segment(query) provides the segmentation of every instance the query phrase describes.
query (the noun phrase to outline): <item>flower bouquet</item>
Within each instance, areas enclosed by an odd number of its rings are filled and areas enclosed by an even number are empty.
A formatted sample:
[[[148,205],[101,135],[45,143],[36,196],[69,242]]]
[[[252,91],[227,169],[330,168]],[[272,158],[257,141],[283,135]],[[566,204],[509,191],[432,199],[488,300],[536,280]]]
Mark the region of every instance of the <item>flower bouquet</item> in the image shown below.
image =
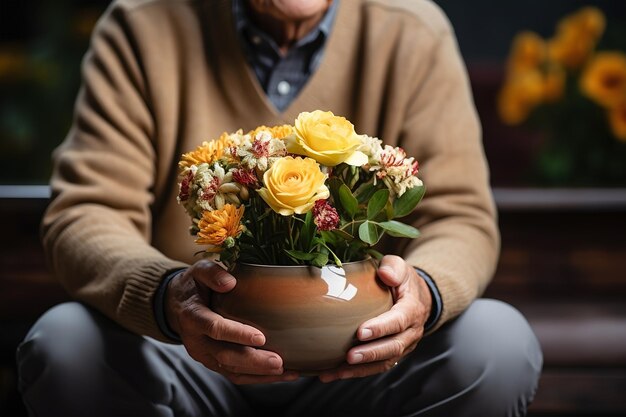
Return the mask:
[[[317,110],[300,114],[292,126],[259,127],[250,132],[223,133],[218,140],[204,143],[193,151],[184,154],[179,164],[181,170],[178,199],[192,220],[191,232],[197,244],[206,246],[206,254],[219,254],[219,261],[230,268],[237,262],[270,265],[310,265],[321,267],[330,262],[340,266],[345,262],[365,259],[369,255],[379,259],[382,255],[373,247],[385,233],[396,237],[416,238],[419,233],[417,229],[393,219],[407,215],[414,209],[424,194],[424,187],[418,176],[418,163],[400,148],[383,145],[379,139],[355,133],[353,125],[345,118]]]
[[[352,124],[345,118],[319,111],[300,113],[293,126],[259,127],[249,132],[223,133],[218,140],[204,143],[196,149],[182,156],[178,200],[192,219],[191,233],[206,255],[216,257],[238,279],[235,288],[227,294],[212,293],[211,308],[227,318],[254,326],[264,333],[267,341],[264,348],[279,353],[286,368],[312,373],[337,366],[344,361],[347,350],[356,343],[356,330],[361,323],[384,312],[392,306],[391,292],[377,280],[375,265],[371,258],[383,257],[374,247],[385,233],[396,237],[417,238],[418,229],[393,219],[407,215],[414,209],[424,194],[424,187],[418,176],[418,163],[401,149],[383,145],[379,139],[356,133]]]
[[[624,52],[623,33],[603,39],[607,26],[604,14],[596,7],[586,7],[563,18],[556,27],[555,35],[549,39],[544,39],[534,32],[524,31],[515,37],[507,64],[505,80],[498,98],[498,111],[503,122],[509,125],[523,125],[540,134],[544,140],[534,168],[534,180],[546,185],[585,186],[599,185],[604,186],[626,185],[626,170],[623,165],[626,155],[626,56]]]

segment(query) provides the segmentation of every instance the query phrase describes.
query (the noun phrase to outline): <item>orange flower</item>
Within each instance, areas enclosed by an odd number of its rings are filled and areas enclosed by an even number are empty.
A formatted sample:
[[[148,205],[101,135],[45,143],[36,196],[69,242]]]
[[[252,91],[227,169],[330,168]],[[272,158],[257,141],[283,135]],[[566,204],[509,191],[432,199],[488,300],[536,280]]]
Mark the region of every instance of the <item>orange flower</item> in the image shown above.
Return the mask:
[[[609,121],[614,135],[617,139],[621,141],[626,142],[626,101],[619,105],[609,110]]]
[[[231,145],[232,142],[228,133],[224,132],[219,139],[208,142],[204,142],[193,151],[183,154],[178,166],[181,169],[194,165],[198,165],[204,163],[212,164],[216,161],[224,156],[224,149]]]
[[[293,127],[290,125],[279,125],[271,127],[264,126],[260,126],[253,130],[249,132],[250,136],[254,139],[258,133],[262,131],[266,131],[270,133],[273,138],[278,139],[282,139],[288,136],[293,133]]]
[[[237,238],[245,229],[241,222],[244,211],[244,206],[239,206],[238,208],[231,204],[225,204],[222,209],[210,211],[204,211],[202,217],[197,224],[199,229],[195,243],[202,245],[212,245],[213,247],[207,249],[206,252],[220,252],[223,246],[230,247],[234,242],[234,238]]]
[[[498,96],[498,111],[502,120],[507,124],[512,125],[516,125],[522,123],[528,116],[531,111],[543,100],[544,92],[544,81],[543,76],[538,70],[534,70],[517,74],[509,78]]]
[[[597,54],[594,58],[588,65],[581,77],[580,85],[582,92],[603,106],[611,108],[623,102],[626,98],[626,55],[619,52],[602,52]]]
[[[577,12],[566,17],[559,22],[555,37],[548,44],[549,55],[551,59],[569,68],[577,68],[581,66],[591,54],[596,45],[597,41],[604,31],[606,23],[606,19],[601,11],[594,7],[585,7]]]
[[[545,42],[540,36],[533,32],[529,31],[525,31],[520,33],[514,38],[512,47],[507,64],[507,70],[511,73],[535,69],[545,60],[546,54],[546,46]]]

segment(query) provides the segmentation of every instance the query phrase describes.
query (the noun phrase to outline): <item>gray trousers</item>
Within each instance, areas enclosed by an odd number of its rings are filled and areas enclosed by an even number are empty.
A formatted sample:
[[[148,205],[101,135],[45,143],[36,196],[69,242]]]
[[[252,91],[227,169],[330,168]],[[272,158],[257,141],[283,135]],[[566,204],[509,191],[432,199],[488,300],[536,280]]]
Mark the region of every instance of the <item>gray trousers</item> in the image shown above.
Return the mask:
[[[303,377],[296,381],[261,385],[237,386],[191,359],[183,346],[166,344],[130,333],[93,310],[75,302],[56,306],[43,315],[32,328],[18,349],[19,388],[30,414],[37,416],[240,416],[257,415],[280,416],[515,416],[524,415],[536,389],[542,365],[541,349],[528,323],[517,310],[499,301],[483,299],[476,301],[460,316],[420,342],[415,351],[388,372],[370,377],[323,384],[313,377]]]

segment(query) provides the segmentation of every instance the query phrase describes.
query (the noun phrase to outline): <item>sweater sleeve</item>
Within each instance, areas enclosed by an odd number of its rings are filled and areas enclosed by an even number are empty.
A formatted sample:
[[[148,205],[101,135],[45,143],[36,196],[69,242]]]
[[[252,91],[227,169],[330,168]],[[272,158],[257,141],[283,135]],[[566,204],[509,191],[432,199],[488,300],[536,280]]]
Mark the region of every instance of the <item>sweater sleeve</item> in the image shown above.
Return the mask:
[[[489,185],[488,169],[482,145],[481,131],[465,69],[461,59],[453,32],[446,20],[445,29],[440,32],[429,57],[419,57],[429,63],[429,69],[414,90],[404,122],[402,143],[408,155],[416,156],[420,164],[419,174],[426,187],[426,195],[410,219],[403,219],[414,224],[421,230],[421,236],[411,241],[405,240],[400,249],[408,263],[428,273],[434,281],[441,294],[443,306],[442,314],[431,331],[462,312],[471,302],[483,292],[492,277],[499,252],[499,233],[496,222],[496,213]]]
[[[169,271],[186,266],[179,262],[169,259],[150,245],[152,216],[151,209],[154,199],[152,191],[155,174],[155,149],[153,138],[155,129],[139,55],[132,41],[132,26],[129,21],[130,13],[116,2],[106,13],[96,27],[90,48],[83,62],[83,84],[76,103],[73,124],[65,141],[53,154],[52,200],[42,220],[42,235],[44,247],[50,268],[71,296],[95,308],[133,332],[165,340],[156,323],[152,308],[153,296],[162,278]]]

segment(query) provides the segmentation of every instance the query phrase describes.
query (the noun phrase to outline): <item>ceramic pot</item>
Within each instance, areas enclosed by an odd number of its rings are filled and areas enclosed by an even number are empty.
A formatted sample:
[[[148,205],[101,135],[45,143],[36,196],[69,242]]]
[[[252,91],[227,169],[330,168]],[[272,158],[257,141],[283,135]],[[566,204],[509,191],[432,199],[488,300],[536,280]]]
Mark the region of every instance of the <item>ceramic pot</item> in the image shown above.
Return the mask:
[[[283,359],[285,369],[291,369],[313,374],[319,371],[335,367],[344,362],[347,351],[356,343],[356,330],[363,322],[390,309],[392,305],[392,297],[389,289],[376,278],[376,264],[372,259],[344,264],[342,268],[331,265],[320,268],[305,266],[279,266],[238,264],[231,273],[237,278],[237,286],[230,292],[225,294],[213,293],[211,301],[212,309],[225,317],[248,324],[262,331],[266,337],[265,349],[278,353]]]

